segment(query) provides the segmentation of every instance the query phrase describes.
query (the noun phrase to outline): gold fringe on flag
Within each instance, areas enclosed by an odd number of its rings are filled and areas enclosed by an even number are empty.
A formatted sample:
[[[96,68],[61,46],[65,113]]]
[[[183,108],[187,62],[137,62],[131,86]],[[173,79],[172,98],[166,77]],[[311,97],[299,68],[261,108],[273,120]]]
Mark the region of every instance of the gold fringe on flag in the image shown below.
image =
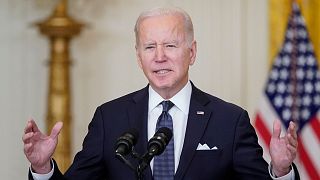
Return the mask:
[[[270,67],[282,44],[286,27],[287,26],[288,16],[290,15],[291,5],[294,0],[270,0],[269,3],[269,61]],[[319,63],[320,63],[320,4],[320,0],[296,0],[300,7],[303,15],[306,21],[307,29],[308,27],[309,36],[311,41],[314,46],[315,53]]]

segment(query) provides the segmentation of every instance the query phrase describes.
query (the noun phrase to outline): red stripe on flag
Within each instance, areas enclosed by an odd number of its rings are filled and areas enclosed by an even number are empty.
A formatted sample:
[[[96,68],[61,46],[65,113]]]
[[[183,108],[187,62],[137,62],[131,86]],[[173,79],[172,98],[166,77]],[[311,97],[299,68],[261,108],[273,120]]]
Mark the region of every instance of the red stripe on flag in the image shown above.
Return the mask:
[[[269,130],[266,126],[263,119],[261,117],[259,113],[257,113],[256,116],[255,125],[256,129],[259,133],[267,146],[268,148],[269,146],[269,145],[271,138],[271,134]]]
[[[299,155],[302,162],[310,178],[310,179],[315,180],[317,179],[318,180],[320,179],[320,175],[318,173],[309,156],[305,150],[304,145],[302,142],[301,138],[298,138],[298,144],[299,142],[298,149]]]
[[[316,116],[311,120],[311,121],[310,123],[313,130],[319,142],[320,142],[320,123]]]

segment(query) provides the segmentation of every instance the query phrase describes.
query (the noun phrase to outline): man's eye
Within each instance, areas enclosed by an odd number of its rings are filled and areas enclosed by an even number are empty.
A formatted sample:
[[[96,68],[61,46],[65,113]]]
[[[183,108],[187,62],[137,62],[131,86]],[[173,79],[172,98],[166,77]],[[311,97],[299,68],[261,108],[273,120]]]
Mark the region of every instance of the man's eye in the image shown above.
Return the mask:
[[[156,47],[152,46],[146,46],[145,48],[146,50],[150,50]]]
[[[166,47],[169,48],[175,48],[178,47],[174,44],[167,44]]]

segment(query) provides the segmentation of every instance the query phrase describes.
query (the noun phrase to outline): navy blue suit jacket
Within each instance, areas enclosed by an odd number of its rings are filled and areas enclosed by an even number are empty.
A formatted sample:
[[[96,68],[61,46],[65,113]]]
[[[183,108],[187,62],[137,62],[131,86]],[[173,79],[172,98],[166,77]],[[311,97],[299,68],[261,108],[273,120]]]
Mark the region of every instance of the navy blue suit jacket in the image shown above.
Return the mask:
[[[192,92],[187,126],[183,148],[175,177],[175,180],[226,180],[231,179],[242,180],[258,180],[271,179],[268,172],[268,165],[262,157],[263,150],[259,145],[255,131],[250,122],[248,114],[245,110],[237,106],[205,93],[201,91],[192,84]],[[83,142],[83,148],[75,157],[73,163],[66,173],[62,175],[56,166],[52,179],[85,180],[96,180],[100,179],[121,180],[126,180],[135,179],[135,173],[123,163],[116,159],[115,154],[114,146],[117,139],[121,134],[131,128],[136,128],[139,132],[139,139],[134,149],[140,154],[145,153],[147,148],[148,86],[143,89],[106,103],[98,107],[90,124],[88,133]],[[217,146],[218,150],[203,151],[196,150],[199,143],[203,144],[205,143],[211,147]],[[150,167],[147,167],[143,175],[144,179],[149,180],[153,179]],[[203,110],[204,114],[196,113]],[[132,157],[130,160],[135,161]]]

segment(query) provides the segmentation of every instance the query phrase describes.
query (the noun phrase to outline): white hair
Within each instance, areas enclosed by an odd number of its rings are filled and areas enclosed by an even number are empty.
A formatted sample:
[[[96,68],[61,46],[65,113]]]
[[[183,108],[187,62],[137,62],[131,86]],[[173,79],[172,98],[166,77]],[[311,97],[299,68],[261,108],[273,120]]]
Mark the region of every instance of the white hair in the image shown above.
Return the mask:
[[[164,8],[166,7],[159,7],[161,8],[156,8],[142,12],[139,16],[136,22],[134,29],[136,41],[136,45],[140,44],[139,43],[139,30],[141,22],[145,19],[151,17],[161,16],[172,15],[178,15],[182,17],[183,19],[184,25],[184,29],[186,33],[187,41],[187,45],[190,46],[191,46],[192,42],[194,39],[194,33],[193,24],[191,19],[187,12],[180,8],[172,7]]]

